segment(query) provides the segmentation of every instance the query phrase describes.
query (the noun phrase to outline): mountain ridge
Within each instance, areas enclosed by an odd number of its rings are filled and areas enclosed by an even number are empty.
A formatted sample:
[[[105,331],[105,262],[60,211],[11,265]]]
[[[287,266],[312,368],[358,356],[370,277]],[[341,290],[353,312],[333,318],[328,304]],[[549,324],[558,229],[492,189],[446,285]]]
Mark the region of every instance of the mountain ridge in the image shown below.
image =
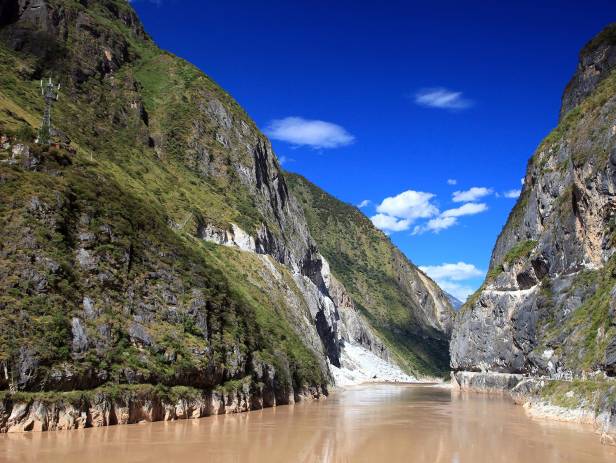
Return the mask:
[[[374,226],[368,217],[355,207],[344,203],[325,192],[299,174],[285,173],[286,177],[294,193],[304,208],[310,230],[321,250],[330,263],[333,272],[347,288],[354,303],[365,318],[373,320],[371,326],[379,332],[391,347],[393,339],[403,333],[401,342],[410,352],[419,351],[424,358],[417,358],[417,362],[426,363],[426,353],[419,347],[415,339],[433,339],[435,344],[432,349],[438,352],[447,341],[446,334],[450,331],[452,314],[451,308],[444,292],[426,275],[395,247],[389,238]],[[449,359],[445,357],[439,359],[437,365],[447,366]],[[394,352],[400,357],[394,346]]]
[[[241,107],[222,89],[194,66],[156,47],[128,3],[122,0],[11,0],[0,8],[0,189],[5,200],[0,206],[3,239],[0,248],[0,369],[0,431],[52,430],[161,419],[180,419],[256,409],[322,396],[339,377],[356,381],[366,376],[368,367],[350,356],[355,349],[389,362],[391,369],[417,377],[444,372],[444,366],[432,367],[429,352],[422,363],[396,364],[367,321],[359,316],[344,285],[332,274],[309,230],[303,209],[290,190],[271,145]],[[63,142],[49,148],[33,143],[43,109],[38,79],[50,76],[62,83],[61,97],[53,108],[53,124]]]

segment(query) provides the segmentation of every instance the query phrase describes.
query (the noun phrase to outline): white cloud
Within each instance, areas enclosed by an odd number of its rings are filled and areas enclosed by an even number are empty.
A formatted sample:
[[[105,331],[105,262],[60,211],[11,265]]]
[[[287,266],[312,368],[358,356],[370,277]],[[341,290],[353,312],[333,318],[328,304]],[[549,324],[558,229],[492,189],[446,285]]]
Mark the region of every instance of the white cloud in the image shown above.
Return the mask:
[[[412,234],[416,235],[428,232],[438,233],[457,224],[459,217],[476,214],[486,211],[489,207],[484,203],[468,202],[456,208],[452,208],[441,212],[433,201],[435,197],[433,193],[411,190],[407,190],[395,196],[385,198],[376,208],[377,214],[371,218],[374,225],[384,231],[393,232],[406,230],[419,219],[428,219],[427,221],[414,227]],[[480,197],[486,194],[485,190],[491,193],[488,189],[475,188],[465,192],[457,192],[453,194],[463,197]],[[357,207],[363,207],[368,204],[363,202]]]
[[[421,218],[430,218],[439,214],[439,208],[431,202],[435,195],[430,193],[411,190],[407,190],[395,196],[386,198],[376,208],[378,214],[371,218],[374,225],[384,231],[401,231],[409,229],[412,223]]]
[[[281,165],[284,165],[295,161],[295,159],[287,157],[288,156],[283,155],[278,158]]]
[[[439,212],[438,208],[431,202],[435,195],[431,193],[417,191],[411,190],[407,190],[395,196],[386,198],[377,207],[377,212],[391,216],[406,219],[413,221],[419,218],[428,218],[437,215]]]
[[[461,283],[469,280],[483,277],[484,272],[472,264],[461,262],[456,263],[445,263],[440,265],[430,266],[420,266],[420,269],[436,281],[443,290],[451,294],[460,300],[465,301],[469,295],[473,293],[474,289],[466,283]]]
[[[392,231],[402,231],[406,230],[410,227],[411,221],[408,219],[399,219],[386,214],[378,214],[370,218],[372,222],[377,228],[387,232]]]
[[[477,278],[483,276],[483,272],[476,267],[475,265],[463,262],[459,262],[455,263],[445,263],[433,266],[420,266],[419,268],[435,280],[447,279],[457,281],[461,281],[473,278]]]
[[[444,109],[464,109],[473,105],[472,101],[463,97],[462,92],[452,91],[445,88],[429,88],[427,89],[423,89],[415,94],[415,103],[422,106]]]
[[[441,282],[437,282],[442,289],[453,296],[457,299],[464,303],[470,295],[474,293],[476,289],[467,285],[445,280]]]
[[[458,217],[468,215],[474,215],[486,211],[488,208],[485,203],[466,203],[461,206],[457,208],[449,209],[445,211],[440,215],[443,217]]]
[[[440,216],[430,220],[423,225],[419,225],[414,227],[412,234],[415,235],[421,234],[425,232],[431,231],[437,233],[450,227],[457,224],[457,217],[444,217]]]
[[[492,194],[493,190],[489,188],[483,187],[473,187],[468,190],[464,191],[455,191],[452,196],[453,202],[471,202],[488,195]]]
[[[439,214],[438,216],[431,219],[423,225],[419,225],[414,227],[412,234],[416,235],[428,232],[438,233],[443,230],[450,228],[458,223],[458,217],[469,215],[474,215],[486,211],[488,208],[486,204],[482,203],[466,203],[459,207],[446,210]]]
[[[447,182],[448,185],[455,185],[457,184],[457,180],[455,179],[448,179]]]
[[[519,189],[513,189],[503,193],[503,194],[506,198],[510,198],[514,199],[519,197],[521,193],[521,190]]]
[[[318,149],[335,148],[348,145],[354,142],[355,138],[342,127],[336,124],[319,120],[309,120],[298,117],[286,117],[286,118],[274,120],[264,129],[265,134],[272,139],[283,141],[299,146],[309,146]]]
[[[371,204],[371,201],[367,199],[366,199],[362,201],[357,205],[358,208],[362,208],[366,207]]]

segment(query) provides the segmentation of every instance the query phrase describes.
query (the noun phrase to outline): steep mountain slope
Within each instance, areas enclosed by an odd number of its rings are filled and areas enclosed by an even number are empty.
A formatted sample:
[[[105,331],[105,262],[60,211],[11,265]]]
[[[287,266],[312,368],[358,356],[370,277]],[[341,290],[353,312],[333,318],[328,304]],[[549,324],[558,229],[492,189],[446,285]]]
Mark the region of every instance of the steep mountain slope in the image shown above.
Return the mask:
[[[126,0],[9,0],[0,4],[0,262],[0,405],[0,431],[69,428],[158,419],[171,419],[253,409],[323,394],[335,375],[348,368],[342,362],[353,349],[375,356],[384,352],[382,343],[350,304],[346,288],[332,275],[309,230],[302,208],[291,193],[270,144],[236,102],[197,68],[155,47]],[[42,147],[33,143],[43,109],[38,79],[51,77],[63,83],[60,98],[53,109],[56,146]],[[432,372],[431,357],[424,355],[424,363],[413,370],[416,375]]]
[[[5,369],[0,385],[29,391],[87,389],[108,384],[155,384],[204,388],[246,379],[254,387],[263,383],[283,404],[307,388],[321,389],[329,380],[324,343],[332,344],[330,361],[336,361],[338,342],[335,325],[319,306],[313,315],[323,322],[316,327],[305,300],[289,305],[286,286],[282,294],[261,295],[271,278],[229,279],[229,273],[239,260],[251,258],[217,249],[203,240],[207,227],[231,228],[230,222],[239,223],[255,236],[258,248],[284,266],[288,281],[292,270],[305,276],[314,285],[323,286],[319,258],[298,205],[288,194],[269,144],[235,102],[203,74],[189,64],[158,50],[145,34],[131,8],[124,1],[58,1],[40,2],[16,1],[3,10],[0,48],[2,132],[11,139],[5,143],[0,186],[2,190],[1,360]],[[40,149],[29,135],[42,113],[38,78],[52,75],[64,84],[60,100],[54,107],[54,125],[73,140],[76,156],[62,148]]]
[[[604,378],[616,375],[616,257],[614,253],[616,198],[616,76],[613,66],[616,53],[616,25],[610,25],[582,50],[577,72],[565,91],[559,125],[541,144],[529,162],[521,195],[495,245],[487,278],[482,287],[461,310],[453,331],[451,346],[452,368],[457,371],[481,371],[522,374],[560,379],[578,378],[593,379],[592,390],[615,391],[616,386]],[[597,408],[609,408],[613,397]]]
[[[447,295],[428,277],[416,267],[394,246],[386,235],[374,227],[370,220],[357,209],[334,198],[301,176],[294,174],[286,174],[291,191],[303,206],[310,230],[321,251],[331,265],[332,272],[348,290],[354,305],[382,338],[397,360],[412,371],[423,370],[438,375],[447,370],[449,362],[447,354],[448,336],[451,327],[452,309]]]

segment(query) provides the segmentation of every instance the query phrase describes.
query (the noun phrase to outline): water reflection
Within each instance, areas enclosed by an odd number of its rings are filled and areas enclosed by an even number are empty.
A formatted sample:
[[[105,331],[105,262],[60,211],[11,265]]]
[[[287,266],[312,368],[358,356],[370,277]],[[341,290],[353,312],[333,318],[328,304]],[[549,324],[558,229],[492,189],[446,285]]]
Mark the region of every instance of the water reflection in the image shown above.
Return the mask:
[[[549,422],[538,422],[527,419],[522,409],[502,399],[477,395],[461,395],[442,388],[421,386],[368,385],[335,394],[325,401],[240,414],[169,423],[157,423],[53,433],[6,435],[0,437],[0,461],[99,462],[120,461],[149,462],[185,461],[208,462],[435,462],[439,463],[556,462],[570,461],[599,463],[616,461],[616,448],[601,445],[597,436],[586,427]]]

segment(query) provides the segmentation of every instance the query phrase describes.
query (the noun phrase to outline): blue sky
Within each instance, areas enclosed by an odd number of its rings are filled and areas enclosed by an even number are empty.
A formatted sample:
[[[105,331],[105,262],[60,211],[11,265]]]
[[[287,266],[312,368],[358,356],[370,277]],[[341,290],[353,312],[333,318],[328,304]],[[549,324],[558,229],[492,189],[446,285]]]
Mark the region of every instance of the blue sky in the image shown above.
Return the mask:
[[[447,290],[462,299],[482,283],[494,242],[514,204],[527,161],[540,141],[556,124],[562,91],[575,70],[579,49],[608,22],[616,20],[616,4],[613,0],[485,2],[321,1],[252,1],[142,0],[133,2],[151,36],[162,47],[194,63],[234,96],[269,137],[286,170],[300,173],[340,199],[358,206],[381,227],[415,264],[422,266]]]

